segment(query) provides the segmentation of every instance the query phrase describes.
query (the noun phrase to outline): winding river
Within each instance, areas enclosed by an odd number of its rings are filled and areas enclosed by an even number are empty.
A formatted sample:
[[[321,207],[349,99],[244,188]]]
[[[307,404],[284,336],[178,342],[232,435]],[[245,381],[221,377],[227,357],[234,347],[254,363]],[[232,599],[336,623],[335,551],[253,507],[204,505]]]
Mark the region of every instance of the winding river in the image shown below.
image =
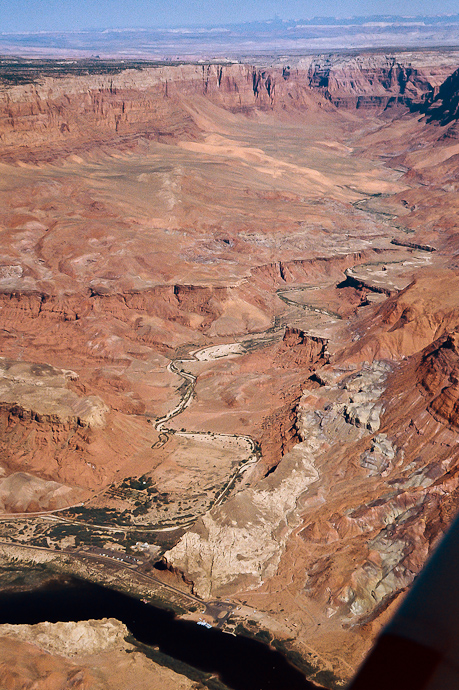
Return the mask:
[[[225,357],[233,357],[244,354],[246,350],[242,343],[232,343],[222,345],[210,346],[190,353],[192,358],[172,360],[167,367],[169,371],[181,377],[185,383],[183,395],[177,405],[155,421],[155,427],[159,434],[159,439],[151,448],[163,447],[171,435],[191,438],[198,436],[207,436],[207,432],[193,431],[180,431],[166,427],[169,421],[183,412],[192,402],[194,396],[197,377],[183,368],[186,363],[212,361]],[[206,512],[224,502],[229,493],[236,483],[247,471],[251,467],[257,463],[261,456],[259,448],[254,440],[249,435],[221,434],[213,433],[213,440],[221,440],[223,445],[226,438],[238,439],[247,445],[247,455],[239,464],[216,493],[210,504],[206,508]],[[193,524],[199,515],[195,515],[192,520],[188,519],[184,522],[177,519],[173,525],[160,528],[156,531],[165,531]]]
[[[144,603],[113,590],[73,579],[65,584],[57,582],[49,586],[30,592],[0,594],[0,623],[32,624],[44,621],[74,621],[112,617],[123,621],[137,642],[148,646],[142,651],[173,668],[177,660],[208,674],[205,678],[217,677],[230,689],[241,690],[313,690],[314,686],[278,652],[261,642],[246,637],[230,635],[214,628],[208,629],[190,621],[179,620],[171,613]],[[183,392],[177,405],[153,422],[160,437],[154,447],[165,445],[171,434],[194,437],[205,432],[177,431],[168,427],[168,422],[182,413],[193,401],[197,377],[183,367],[192,362],[201,362],[242,355],[247,351],[242,342],[206,347],[190,353],[190,358],[172,360],[168,366],[169,371],[183,379]],[[259,460],[260,454],[254,439],[245,436],[232,436],[247,444],[247,455],[215,495],[208,509],[224,502],[239,476]],[[319,289],[313,285],[279,289],[276,294],[287,305],[319,313],[334,320],[340,319],[339,315],[324,308],[294,300],[289,294]],[[214,434],[215,438],[224,440],[226,434]],[[367,272],[371,264],[360,267]],[[349,269],[349,275],[353,275],[353,269]]]
[[[191,352],[187,358],[173,359],[168,366],[168,370],[183,379],[183,393],[178,403],[164,415],[155,420],[154,425],[159,434],[158,441],[151,447],[156,448],[163,447],[172,434],[189,438],[207,434],[206,432],[180,431],[168,427],[168,422],[182,413],[192,403],[195,392],[197,377],[184,367],[192,362],[211,362],[219,359],[240,356],[248,351],[243,341],[224,344],[210,346]],[[363,264],[357,264],[343,272],[346,278],[350,277],[361,282],[369,291],[392,293],[389,288],[380,287],[384,280],[391,284],[391,267],[418,266],[430,260],[430,255],[426,257],[415,256],[410,261],[401,259],[392,259],[388,261],[379,261]],[[218,491],[206,508],[206,512],[212,508],[221,504],[228,496],[238,479],[253,465],[260,459],[260,451],[255,442],[250,436],[221,434],[213,433],[213,439],[223,441],[228,435],[247,444],[247,456],[240,463]],[[300,299],[294,299],[294,294],[311,292],[327,288],[336,287],[336,281],[321,285],[311,284],[278,289],[275,294],[287,305],[327,317],[328,322],[332,323],[343,319],[339,314],[331,310]],[[178,527],[187,527],[200,516],[197,514],[185,521],[176,520],[173,525],[158,528],[158,531],[165,531]],[[376,284],[372,285],[372,273]]]

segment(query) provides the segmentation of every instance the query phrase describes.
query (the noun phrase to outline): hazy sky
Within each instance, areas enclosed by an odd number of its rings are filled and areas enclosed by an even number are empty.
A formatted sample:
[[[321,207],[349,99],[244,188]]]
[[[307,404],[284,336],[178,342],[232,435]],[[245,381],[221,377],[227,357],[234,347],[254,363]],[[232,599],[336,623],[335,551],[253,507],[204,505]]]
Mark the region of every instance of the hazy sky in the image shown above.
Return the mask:
[[[392,13],[404,15],[458,13],[459,9],[458,0],[380,0],[323,0],[319,3],[315,0],[0,0],[0,32],[31,31],[75,30],[88,28],[159,27],[192,24],[213,24],[248,21],[258,19],[263,20],[273,18],[276,14],[283,19],[311,18],[318,15],[343,17],[348,16]]]

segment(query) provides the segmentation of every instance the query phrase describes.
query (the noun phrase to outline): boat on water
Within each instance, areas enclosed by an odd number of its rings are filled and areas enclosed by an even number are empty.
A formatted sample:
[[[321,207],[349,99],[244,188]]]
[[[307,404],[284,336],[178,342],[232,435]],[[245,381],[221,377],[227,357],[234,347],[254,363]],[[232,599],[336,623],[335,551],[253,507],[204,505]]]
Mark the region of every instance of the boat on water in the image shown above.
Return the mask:
[[[205,621],[201,618],[197,621],[197,624],[203,626],[207,628],[212,628],[213,626],[209,623]]]

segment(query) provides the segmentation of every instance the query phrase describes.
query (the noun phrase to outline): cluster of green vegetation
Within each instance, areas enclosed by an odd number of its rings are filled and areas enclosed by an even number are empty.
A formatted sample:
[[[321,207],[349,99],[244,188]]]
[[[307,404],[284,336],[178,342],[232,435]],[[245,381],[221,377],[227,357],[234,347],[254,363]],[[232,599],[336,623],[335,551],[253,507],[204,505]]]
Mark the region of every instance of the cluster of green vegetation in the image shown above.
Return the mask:
[[[163,493],[159,493],[155,496],[153,500],[158,503],[169,504],[170,502],[170,497],[168,493],[164,492]]]
[[[174,547],[186,530],[183,528],[177,528],[177,529],[165,532],[155,532],[150,533],[151,543],[158,545],[163,551],[169,550]],[[147,534],[145,533],[139,539],[139,541],[147,541]]]
[[[148,509],[152,507],[153,503],[166,504],[170,503],[170,498],[168,492],[159,492],[153,484],[153,480],[147,474],[140,477],[128,477],[120,484],[118,488],[113,487],[117,494],[125,500],[133,500],[136,507],[133,512],[134,516],[148,513]],[[146,501],[139,500],[138,493],[145,495]],[[133,495],[131,492],[135,492]]]
[[[141,502],[136,502],[136,507],[132,512],[133,516],[137,517],[138,516],[147,514],[149,509],[151,506],[150,502],[147,502],[143,504],[139,503]]]
[[[258,441],[254,441],[254,454],[260,457],[262,456],[262,451],[260,443]]]
[[[119,486],[122,489],[132,489],[138,491],[147,491],[156,492],[156,490],[153,486],[153,482],[151,478],[147,475],[143,475],[140,477],[129,477],[124,479]]]
[[[50,580],[50,578],[54,578],[55,574],[48,563],[42,563],[28,562],[21,559],[12,558],[10,563],[5,563],[0,566],[0,587],[3,592],[10,590],[12,591],[33,589],[41,586]]]
[[[49,543],[46,537],[40,536],[39,537],[35,537],[29,540],[29,544],[34,546],[47,548],[49,547]]]
[[[63,539],[74,536],[75,546],[83,545],[94,546],[103,546],[107,540],[107,535],[102,534],[77,524],[58,524],[47,530],[46,535],[50,541],[59,542]],[[109,536],[115,540],[121,540],[125,538],[123,533],[113,533]],[[38,545],[32,541],[33,545]]]
[[[93,59],[65,60],[14,58],[2,58],[0,62],[0,82],[9,85],[13,85],[33,83],[45,77],[54,77],[100,75],[113,75],[118,74],[127,69],[134,69],[141,70],[146,68],[177,64],[172,62],[131,60],[126,61],[92,58]]]
[[[110,524],[129,525],[131,522],[130,512],[126,510],[121,513],[115,509],[111,508],[89,508],[85,506],[78,506],[76,507],[70,508],[66,511],[62,512],[62,517],[73,518],[77,517],[83,521],[95,524]]]
[[[127,534],[127,540],[131,540],[134,544],[137,542],[145,542],[151,544],[156,544],[157,540],[156,535],[152,532],[147,531],[143,531],[140,529],[139,531],[131,530]]]
[[[84,534],[88,534],[89,533],[87,529],[78,525],[65,523],[61,523],[56,525],[52,527],[47,531],[47,535],[52,539],[59,540],[71,536],[80,537]]]
[[[259,641],[269,645],[272,641],[272,635],[267,631],[263,629],[259,629],[258,625],[256,621],[249,620],[246,624],[250,627],[246,627],[240,622],[236,627],[234,632],[238,635],[248,637]]]

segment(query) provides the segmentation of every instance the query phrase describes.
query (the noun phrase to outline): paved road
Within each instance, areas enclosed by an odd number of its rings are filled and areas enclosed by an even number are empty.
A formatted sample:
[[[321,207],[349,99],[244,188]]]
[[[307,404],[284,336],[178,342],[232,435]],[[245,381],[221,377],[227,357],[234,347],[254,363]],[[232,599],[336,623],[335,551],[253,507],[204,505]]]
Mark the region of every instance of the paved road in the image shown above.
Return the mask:
[[[154,576],[144,572],[140,568],[146,563],[136,564],[123,563],[117,560],[113,557],[93,553],[83,549],[59,551],[44,547],[40,547],[13,542],[0,541],[0,546],[15,547],[50,553],[56,556],[63,555],[73,558],[90,558],[97,562],[104,564],[109,563],[119,569],[129,570],[139,577],[165,589],[172,593],[190,601],[192,605],[196,605],[203,608],[205,614],[213,617],[216,622],[216,627],[221,628],[226,623],[229,616],[236,607],[236,604],[221,600],[216,600],[206,601],[192,594],[167,583]]]

